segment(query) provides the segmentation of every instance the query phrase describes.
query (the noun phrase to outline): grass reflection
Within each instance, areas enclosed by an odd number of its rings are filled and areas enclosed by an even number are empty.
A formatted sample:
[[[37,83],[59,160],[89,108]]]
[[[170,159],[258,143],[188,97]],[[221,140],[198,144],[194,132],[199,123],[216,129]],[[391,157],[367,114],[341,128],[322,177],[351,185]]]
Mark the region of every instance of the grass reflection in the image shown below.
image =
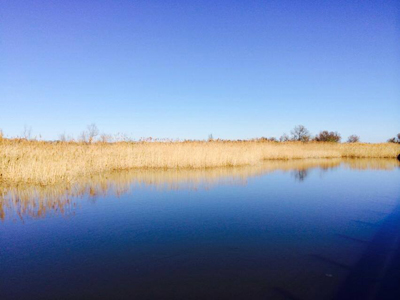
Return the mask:
[[[282,161],[267,161],[261,164],[253,166],[204,169],[190,169],[178,170],[174,169],[164,170],[140,169],[107,173],[99,175],[81,178],[78,182],[53,185],[0,185],[0,220],[8,219],[41,218],[54,214],[60,214],[66,216],[73,215],[78,207],[80,199],[89,199],[94,200],[99,196],[114,195],[118,197],[134,189],[146,186],[161,190],[200,189],[209,189],[217,185],[245,185],[248,178],[262,175],[279,170],[293,173],[296,180],[305,181],[310,169],[328,170],[341,166],[348,169],[365,170],[392,170],[400,167],[400,162],[393,159],[341,159],[317,159]]]

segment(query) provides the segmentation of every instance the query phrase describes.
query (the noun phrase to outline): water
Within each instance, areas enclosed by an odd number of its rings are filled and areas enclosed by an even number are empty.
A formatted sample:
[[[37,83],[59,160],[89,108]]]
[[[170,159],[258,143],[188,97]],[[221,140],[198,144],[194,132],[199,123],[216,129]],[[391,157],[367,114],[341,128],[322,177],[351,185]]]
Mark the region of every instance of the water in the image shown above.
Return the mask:
[[[289,162],[272,162],[253,167],[199,171],[134,171],[102,175],[75,186],[39,187],[25,186],[0,188],[1,199],[0,214],[0,299],[86,299],[90,298],[135,299],[340,299],[352,299],[361,284],[371,298],[384,299],[395,295],[396,291],[387,276],[400,265],[397,210],[400,198],[400,163],[394,160],[308,160]],[[358,275],[366,269],[382,280],[370,280]]]

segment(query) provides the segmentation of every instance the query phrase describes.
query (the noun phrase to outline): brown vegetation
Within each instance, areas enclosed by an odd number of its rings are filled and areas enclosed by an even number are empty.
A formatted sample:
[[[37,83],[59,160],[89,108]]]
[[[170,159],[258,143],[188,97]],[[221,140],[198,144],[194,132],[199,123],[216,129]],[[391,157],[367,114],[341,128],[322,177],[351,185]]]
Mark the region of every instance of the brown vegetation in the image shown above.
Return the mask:
[[[336,132],[330,131],[332,132],[326,131],[321,131],[314,139],[315,141],[320,142],[340,142],[341,138],[340,134]]]
[[[348,143],[358,143],[360,141],[360,137],[356,135],[350,135],[347,140]]]
[[[400,144],[400,133],[398,134],[397,135],[397,136],[392,138],[387,141],[390,143],[396,143]]]
[[[400,152],[400,145],[391,143],[377,144],[370,144],[352,143],[348,144],[311,142],[287,142],[283,143],[264,141],[226,141],[194,142],[135,142],[101,143],[51,142],[2,139],[0,143],[0,182],[17,182],[21,183],[50,184],[62,181],[71,182],[83,177],[110,171],[147,168],[154,169],[160,168],[165,169],[201,169],[217,167],[228,167],[259,164],[262,160],[281,160],[315,158],[396,158]]]

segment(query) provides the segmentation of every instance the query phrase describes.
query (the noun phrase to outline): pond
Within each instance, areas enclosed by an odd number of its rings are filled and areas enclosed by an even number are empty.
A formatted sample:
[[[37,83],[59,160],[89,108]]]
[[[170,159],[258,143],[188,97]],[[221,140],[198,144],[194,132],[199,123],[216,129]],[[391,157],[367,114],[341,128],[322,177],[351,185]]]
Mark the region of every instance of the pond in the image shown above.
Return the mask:
[[[400,244],[400,163],[396,160],[320,160],[273,161],[250,167],[201,170],[137,170],[100,175],[72,185],[61,185],[49,187],[19,186],[0,186],[0,299],[87,299],[91,298],[134,299],[394,299],[399,294]]]

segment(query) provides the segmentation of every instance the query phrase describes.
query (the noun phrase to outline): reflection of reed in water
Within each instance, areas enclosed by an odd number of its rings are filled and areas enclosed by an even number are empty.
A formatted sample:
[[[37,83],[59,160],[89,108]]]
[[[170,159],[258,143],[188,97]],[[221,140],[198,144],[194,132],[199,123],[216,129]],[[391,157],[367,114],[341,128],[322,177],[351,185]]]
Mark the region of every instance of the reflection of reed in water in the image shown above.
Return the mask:
[[[296,174],[307,174],[310,169],[317,168],[323,170],[327,170],[337,167],[342,164],[347,168],[365,170],[369,169],[384,170],[389,170],[400,167],[400,163],[396,160],[330,159],[310,159],[308,160],[276,161],[269,161],[255,166],[205,169],[161,170],[142,169],[109,173],[85,178],[74,184],[69,183],[47,186],[23,185],[0,185],[0,219],[9,218],[13,219],[27,217],[40,218],[50,214],[58,213],[66,215],[74,212],[78,204],[77,200],[84,197],[95,200],[97,196],[113,194],[117,197],[128,192],[132,189],[147,186],[162,190],[199,189],[209,189],[216,185],[227,184],[225,185],[246,184],[247,178],[261,175],[278,170],[294,172]],[[301,180],[305,180],[307,176],[301,176]]]
[[[400,163],[396,162],[395,160],[389,159],[378,159],[374,160],[368,159],[340,159],[337,161],[332,159],[327,161],[316,166],[322,171],[326,171],[340,164],[346,168],[354,170],[391,170],[400,167]],[[293,169],[292,174],[296,181],[302,182],[306,179],[310,172],[308,171],[313,167],[305,165],[306,166]],[[327,163],[330,161],[331,164]]]
[[[343,162],[344,162],[344,166],[350,169],[365,170],[391,170],[396,168],[400,168],[400,162],[396,160],[388,159],[344,159]]]

